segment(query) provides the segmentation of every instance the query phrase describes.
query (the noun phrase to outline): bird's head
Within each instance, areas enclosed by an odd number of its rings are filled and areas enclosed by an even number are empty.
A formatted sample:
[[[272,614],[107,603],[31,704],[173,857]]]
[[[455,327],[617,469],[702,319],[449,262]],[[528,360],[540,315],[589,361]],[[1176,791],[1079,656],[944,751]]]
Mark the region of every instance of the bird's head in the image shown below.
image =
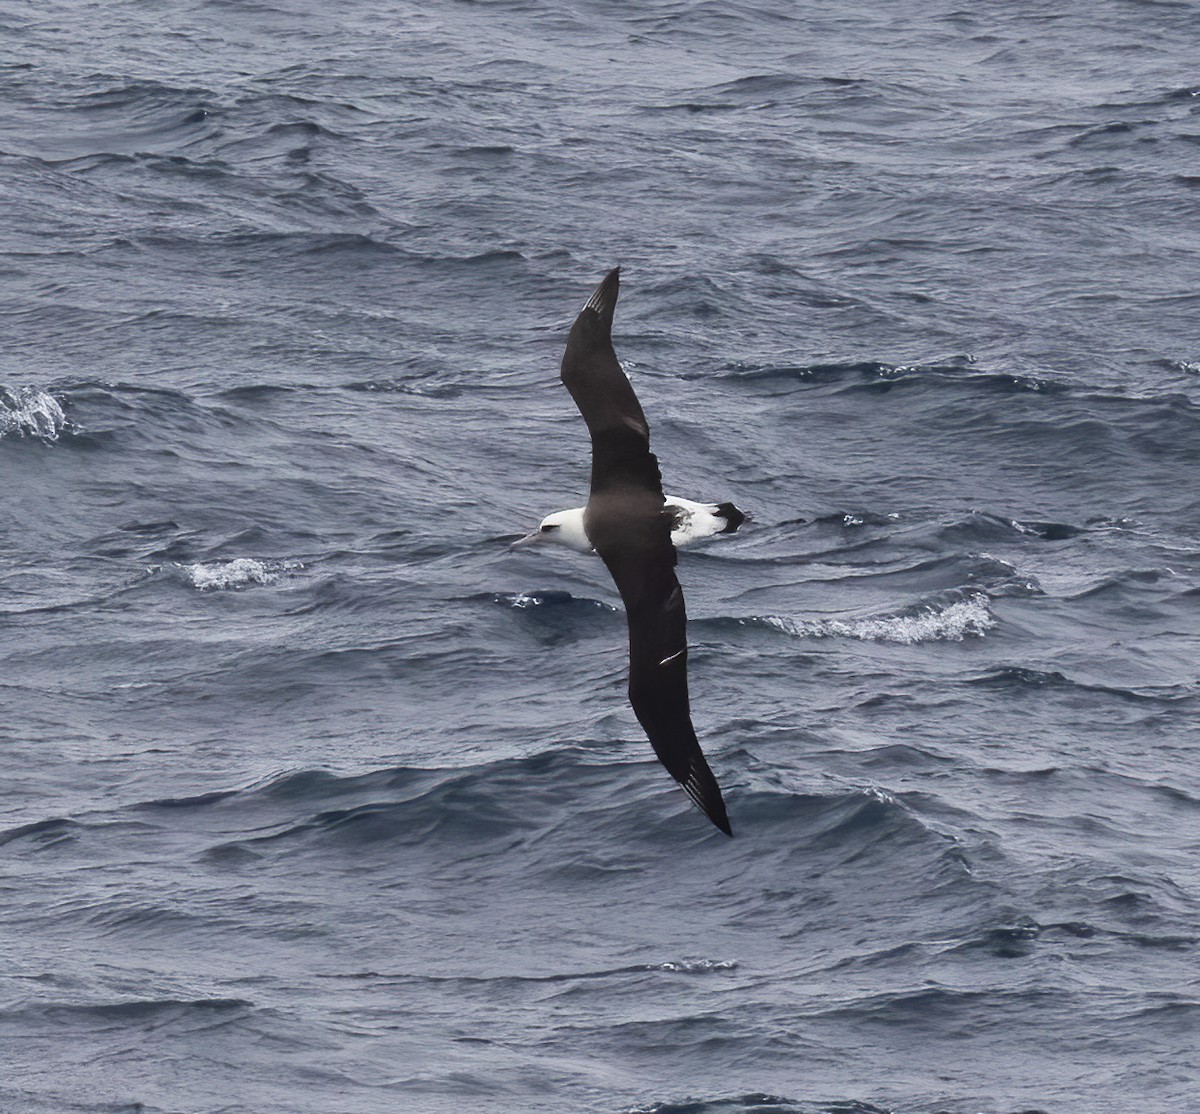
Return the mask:
[[[541,521],[538,530],[515,542],[510,548],[521,547],[540,542],[562,545],[580,552],[592,552],[592,546],[586,535],[583,524],[583,508],[575,508],[549,514]]]

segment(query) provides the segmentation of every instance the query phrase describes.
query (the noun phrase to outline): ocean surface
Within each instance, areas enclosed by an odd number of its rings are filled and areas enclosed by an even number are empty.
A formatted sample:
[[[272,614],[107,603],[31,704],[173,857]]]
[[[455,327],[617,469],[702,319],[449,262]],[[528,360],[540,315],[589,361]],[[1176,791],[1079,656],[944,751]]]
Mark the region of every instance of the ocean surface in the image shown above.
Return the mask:
[[[0,12],[0,1104],[3,1114],[348,1114],[563,1111],[591,1114],[1138,1114],[1200,1110],[1200,9],[1195,2],[786,4],[754,0],[431,0],[427,3],[9,0]],[[616,345],[649,416],[669,493],[736,503],[754,517],[739,533],[683,552],[695,724],[728,802],[735,839],[717,833],[655,761],[625,699],[625,622],[611,579],[595,557],[507,544],[546,514],[586,499],[587,433],[557,374],[567,327],[597,281],[622,264]]]

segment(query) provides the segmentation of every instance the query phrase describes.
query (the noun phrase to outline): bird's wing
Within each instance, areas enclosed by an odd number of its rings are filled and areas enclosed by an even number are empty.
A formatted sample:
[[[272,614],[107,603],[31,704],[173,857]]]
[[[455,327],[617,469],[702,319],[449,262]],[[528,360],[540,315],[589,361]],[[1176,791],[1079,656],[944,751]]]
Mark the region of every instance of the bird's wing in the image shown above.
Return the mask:
[[[628,522],[619,543],[597,544],[597,551],[611,572],[626,607],[629,629],[630,663],[629,698],[634,711],[660,761],[711,821],[726,834],[732,834],[721,792],[702,751],[691,720],[687,676],[686,612],[683,594],[674,570],[676,554],[670,539],[669,520],[659,512],[654,523],[630,533]]]
[[[648,423],[635,393],[616,357],[611,338],[612,321],[619,292],[620,267],[613,269],[597,287],[571,327],[561,367],[561,379],[574,400],[589,429],[593,446],[592,493],[620,485],[633,485],[663,494],[657,460],[650,452]]]
[[[591,491],[584,521],[589,538],[611,573],[627,609],[630,646],[630,702],[660,761],[711,821],[726,834],[732,834],[719,787],[701,751],[691,720],[687,683],[686,611],[682,592],[675,573],[676,555],[670,536],[657,458],[650,452],[648,423],[631,384],[619,364],[612,345],[611,330],[619,288],[618,267],[600,283],[571,327],[560,375],[590,430],[593,451]]]
[[[620,268],[616,267],[602,280],[578,315],[570,331],[561,367],[561,379],[572,396],[592,434],[621,428],[633,431],[648,447],[649,441],[648,423],[631,384],[621,368],[612,345],[611,330],[619,289]]]

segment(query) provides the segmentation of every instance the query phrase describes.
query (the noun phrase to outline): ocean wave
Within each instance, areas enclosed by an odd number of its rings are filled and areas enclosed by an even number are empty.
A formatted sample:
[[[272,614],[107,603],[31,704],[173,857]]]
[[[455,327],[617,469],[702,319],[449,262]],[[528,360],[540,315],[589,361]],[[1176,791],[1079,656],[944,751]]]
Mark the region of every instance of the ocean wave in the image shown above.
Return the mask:
[[[481,769],[458,771],[397,768],[385,780],[391,784],[366,793],[372,800],[353,801],[364,792],[350,784],[332,787],[335,799],[315,802],[316,806],[345,802],[343,807],[326,807],[305,817],[288,816],[269,832],[221,842],[207,850],[210,858],[227,861],[236,856],[261,855],[274,846],[335,842],[363,849],[376,844],[387,846],[448,844],[458,849],[455,854],[504,853],[511,838],[530,834],[545,820],[529,809],[531,802],[520,794],[521,764],[500,762]],[[374,780],[369,777],[358,785],[371,785]]]
[[[37,1095],[24,1089],[11,1090],[0,1082],[0,1108],[7,1110],[20,1110],[24,1114],[169,1114],[164,1108],[139,1101],[96,1101],[75,1097]]]
[[[152,80],[136,80],[124,85],[63,98],[55,107],[63,125],[27,136],[30,153],[49,162],[74,160],[83,156],[114,154],[174,153],[215,133],[217,126],[213,117],[220,114],[212,91],[206,88],[173,86]]]
[[[1058,541],[1067,540],[1087,531],[1087,527],[1079,527],[1064,522],[1024,520],[973,509],[967,517],[942,528],[940,535],[943,540],[951,542],[962,540],[973,541],[1006,540],[1015,535],[1047,541]]]
[[[843,389],[850,392],[891,390],[895,387],[917,384],[953,384],[991,392],[1061,394],[1072,390],[1067,383],[1049,376],[978,370],[974,368],[975,357],[963,354],[944,363],[926,364],[893,364],[881,361],[860,361],[837,363],[763,365],[731,364],[718,377],[738,382],[777,382],[786,384],[823,383],[844,384]]]
[[[968,684],[1018,690],[1049,689],[1116,697],[1123,700],[1141,702],[1146,701],[1170,704],[1191,699],[1195,696],[1195,686],[1191,683],[1157,686],[1127,687],[1087,682],[1071,678],[1057,670],[1042,670],[1021,666],[1008,666],[995,669],[983,675],[967,680]]]
[[[967,637],[983,637],[998,624],[989,606],[988,597],[981,592],[945,604],[933,603],[920,605],[903,613],[852,619],[801,620],[778,616],[768,616],[742,621],[762,624],[793,637],[817,639],[839,637],[863,641],[908,644],[942,641],[961,641]]]
[[[1044,373],[987,370],[975,367],[975,357],[966,355],[931,364],[895,364],[871,360],[840,363],[750,365],[736,362],[705,376],[740,384],[771,396],[787,395],[815,386],[828,386],[834,394],[886,393],[897,389],[939,395],[943,392],[1007,396],[1035,395],[1048,396],[1085,407],[1089,414],[1095,405],[1121,407],[1143,417],[1152,427],[1182,421],[1190,432],[1198,404],[1180,390],[1177,379],[1132,390],[1123,384],[1106,384],[1081,379],[1077,381]],[[1182,361],[1166,361],[1170,369],[1185,373],[1197,365]],[[696,378],[705,373],[684,373],[680,378]]]
[[[277,582],[281,575],[304,568],[299,561],[263,561],[251,558],[237,558],[233,560],[172,566],[183,582],[200,591],[238,589],[254,585],[268,585]]]
[[[543,645],[553,645],[586,637],[623,620],[623,612],[611,604],[583,596],[576,596],[567,591],[543,589],[512,593],[479,594],[470,599],[496,605],[512,616],[523,637],[531,638]]]
[[[81,826],[78,822],[64,817],[52,817],[0,831],[0,847],[18,840],[28,839],[41,848],[76,838]]]
[[[348,382],[343,385],[343,389],[371,393],[400,394],[439,399],[454,399],[463,394],[465,389],[464,385],[454,382],[447,382],[443,373],[416,373],[406,378],[390,377]]]
[[[937,527],[939,539],[946,541],[970,541],[1011,540],[1014,535],[1048,541],[1068,540],[1091,529],[1107,526],[1110,521],[1102,518],[1090,519],[1084,527],[1056,521],[1023,520],[984,510],[971,509],[964,515]],[[812,526],[852,528],[861,526],[911,529],[922,524],[921,516],[911,511],[893,511],[882,513],[864,509],[852,509],[819,514],[808,523],[802,519],[787,524],[807,524]]]
[[[844,1100],[804,1101],[762,1092],[751,1092],[745,1094],[715,1098],[688,1098],[681,1101],[665,1101],[627,1108],[622,1114],[899,1114],[893,1107],[882,1107],[858,1100],[848,1099]],[[1034,1110],[1025,1114],[1040,1114]]]
[[[385,240],[358,232],[272,231],[238,231],[230,233],[219,233],[205,238],[205,243],[218,243],[225,247],[244,247],[254,250],[259,249],[291,256],[325,256],[336,253],[344,253],[357,257],[374,254],[412,258],[412,254]],[[186,237],[177,237],[184,248],[194,246],[195,241]]]
[[[69,428],[69,424],[59,403],[48,391],[34,386],[14,387],[0,384],[0,438],[9,435],[36,437],[51,442],[58,440],[60,434]]]
[[[490,984],[495,985],[531,983],[548,984],[617,979],[627,976],[662,974],[707,975],[736,970],[740,967],[737,961],[699,958],[663,961],[659,963],[642,963],[599,969],[486,975],[438,974],[368,970],[320,976],[331,979],[360,980],[384,980],[388,982],[426,982],[470,985],[475,984]]]
[[[1193,933],[1155,933],[1117,929],[1089,921],[1064,921],[1040,923],[1031,917],[1021,917],[1010,923],[977,929],[963,939],[945,946],[948,954],[982,953],[1000,958],[1021,958],[1048,947],[1075,946],[1079,940],[1106,939],[1120,940],[1138,948],[1187,952],[1199,942]]]
[[[857,361],[857,362],[821,364],[748,364],[739,362],[727,365],[716,373],[716,377],[737,382],[773,381],[790,382],[834,382],[849,378],[874,378],[885,374],[891,366],[875,361]],[[683,372],[678,377],[684,380],[703,378],[704,372]]]
[[[682,821],[691,807],[644,745],[633,741],[612,747],[559,746],[527,756],[494,759],[463,767],[396,766],[341,776],[319,769],[283,773],[233,789],[212,791],[187,798],[163,798],[131,806],[139,823],[208,831],[217,841],[205,852],[210,859],[230,860],[334,843],[363,849],[377,845],[388,852],[399,845],[422,848],[422,854],[505,857],[516,839],[528,844],[527,869],[539,867],[562,877],[620,876],[639,869],[638,859],[628,857],[629,843],[643,844],[646,855],[659,856],[664,841],[703,840],[713,835],[697,814],[694,826]],[[897,797],[875,786],[836,786],[818,791],[795,785],[790,777],[754,775],[752,786],[727,785],[730,804],[747,831],[784,827],[813,851],[854,853],[882,841],[893,848],[921,846],[940,855],[959,852],[956,840]],[[683,959],[660,968],[682,974],[729,968],[724,962]],[[598,849],[612,841],[612,832],[620,832],[621,855],[600,860]],[[62,820],[45,824],[46,837],[65,835]],[[6,833],[11,840],[39,836],[28,827]],[[725,767],[732,759],[710,751],[716,766]]]
[[[0,1018],[29,1024],[41,1020],[59,1023],[68,1021],[77,1024],[95,1023],[99,1024],[152,1022],[158,1024],[203,1015],[207,1016],[233,1014],[241,1015],[253,1009],[252,1002],[236,998],[216,998],[182,999],[167,998],[163,999],[134,999],[103,1003],[86,1004],[49,1002],[1,1012]]]
[[[512,593],[496,593],[483,597],[495,603],[517,610],[527,610],[535,608],[583,608],[617,612],[617,608],[604,602],[583,597],[577,597],[564,590],[536,590],[536,591]]]
[[[94,447],[107,446],[119,449],[133,441],[157,451],[164,452],[164,442],[176,434],[185,439],[216,426],[250,428],[250,420],[236,408],[218,404],[194,391],[116,381],[82,379],[67,382],[62,389],[73,412],[86,417],[86,430],[82,431],[73,419],[65,427],[71,433],[70,444]],[[255,418],[255,428],[264,428],[265,419]],[[152,311],[139,319],[150,321],[158,311]]]
[[[212,99],[214,95],[211,89],[196,85],[173,85],[153,79],[134,79],[123,84],[92,92],[81,94],[74,98],[75,106],[82,111],[103,111],[111,109],[123,109],[132,105],[144,106],[148,112],[160,111],[164,106],[179,104],[189,105],[202,103]]]
[[[647,967],[648,970],[688,974],[705,974],[719,971],[732,970],[738,967],[737,962],[732,960],[717,960],[700,959],[694,960],[669,961]]]
[[[903,1026],[908,1031],[937,1031],[962,1024],[966,1015],[988,1014],[996,1026],[1009,1023],[1003,1018],[1007,1012],[1035,1006],[1058,1007],[1069,1013],[1072,1006],[1059,988],[956,988],[929,984],[918,989],[884,992],[856,997],[851,1001],[840,1003],[819,1012],[826,1018],[868,1020],[873,1023]]]
[[[1148,587],[1160,585],[1164,580],[1169,584],[1179,578],[1179,574],[1167,567],[1126,569],[1106,575],[1079,591],[1063,597],[1068,600],[1075,601],[1103,598],[1111,596],[1120,597],[1127,593],[1145,591]]]
[[[665,1101],[625,1108],[624,1114],[818,1114],[880,1114],[893,1114],[889,1111],[858,1102],[846,1103],[834,1102],[818,1106],[767,1093],[753,1092],[741,1095],[709,1099],[701,1098],[688,1098],[681,1101]]]

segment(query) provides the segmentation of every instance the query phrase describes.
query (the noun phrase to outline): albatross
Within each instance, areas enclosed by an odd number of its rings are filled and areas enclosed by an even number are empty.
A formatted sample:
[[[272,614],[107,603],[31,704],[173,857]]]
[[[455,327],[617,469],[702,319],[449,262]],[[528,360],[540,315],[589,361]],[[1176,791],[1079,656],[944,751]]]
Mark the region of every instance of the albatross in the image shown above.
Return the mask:
[[[748,516],[732,503],[707,504],[699,503],[676,496],[665,495],[664,510],[671,524],[671,541],[678,549],[705,538],[735,533]],[[544,517],[537,530],[512,543],[511,549],[542,542],[551,543],[589,554],[595,553],[583,524],[585,508],[579,507],[556,512]]]
[[[629,701],[659,761],[718,829],[732,835],[721,791],[701,749],[691,719],[687,679],[686,611],[683,594],[676,574],[677,553],[671,537],[680,519],[665,499],[657,457],[650,451],[648,422],[630,382],[620,366],[612,344],[611,331],[619,289],[620,268],[614,268],[597,287],[570,328],[560,376],[588,427],[593,450],[589,498],[576,523],[587,549],[594,550],[608,568],[626,608],[629,637]],[[725,528],[735,530],[745,516],[730,505],[688,504],[725,521]]]

